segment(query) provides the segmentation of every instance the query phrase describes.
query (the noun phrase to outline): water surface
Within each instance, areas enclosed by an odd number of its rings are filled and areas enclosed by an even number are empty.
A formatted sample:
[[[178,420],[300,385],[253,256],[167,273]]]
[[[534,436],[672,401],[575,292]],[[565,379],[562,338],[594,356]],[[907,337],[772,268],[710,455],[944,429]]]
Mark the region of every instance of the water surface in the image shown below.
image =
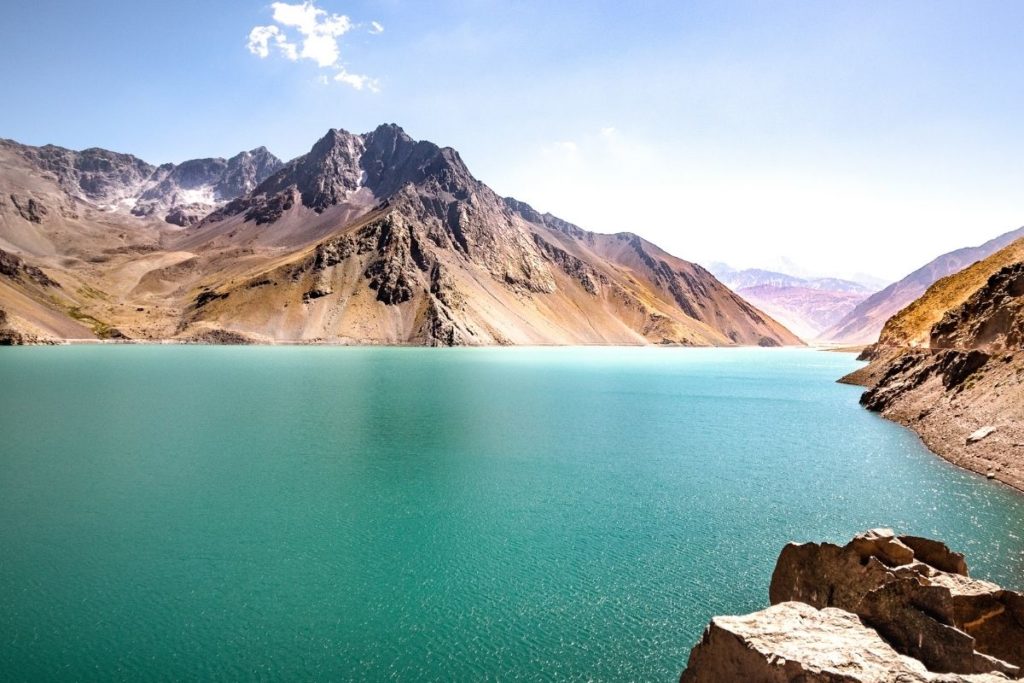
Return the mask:
[[[1024,588],[1024,498],[929,455],[913,434],[858,407],[859,390],[833,381],[857,365],[850,355],[799,350],[587,349],[385,349],[298,347],[79,347],[0,350],[0,679],[160,679],[675,680],[709,616],[765,607],[770,573],[781,546],[790,539],[843,541],[860,529],[881,525],[942,539],[967,552],[973,574]]]

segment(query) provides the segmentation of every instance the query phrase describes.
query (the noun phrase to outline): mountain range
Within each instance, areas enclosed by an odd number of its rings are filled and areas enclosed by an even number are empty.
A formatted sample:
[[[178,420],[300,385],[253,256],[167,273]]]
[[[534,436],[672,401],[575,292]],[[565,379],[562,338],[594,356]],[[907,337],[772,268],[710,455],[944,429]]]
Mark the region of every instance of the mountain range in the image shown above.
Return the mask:
[[[803,339],[808,341],[815,340],[821,333],[844,317],[871,294],[873,290],[861,283],[837,278],[815,277],[804,277],[763,269],[735,269],[723,263],[711,263],[709,269],[716,277],[743,297],[784,325]]]
[[[230,342],[306,342],[447,345],[506,344],[593,344],[780,345],[801,343],[795,334],[730,290],[701,266],[672,256],[634,233],[597,234],[498,194],[474,177],[454,149],[412,139],[397,125],[387,124],[361,136],[332,128],[305,154],[284,164],[262,147],[226,159],[212,158],[155,166],[133,156],[97,149],[78,151],[0,141],[0,323],[9,342],[96,338]]]

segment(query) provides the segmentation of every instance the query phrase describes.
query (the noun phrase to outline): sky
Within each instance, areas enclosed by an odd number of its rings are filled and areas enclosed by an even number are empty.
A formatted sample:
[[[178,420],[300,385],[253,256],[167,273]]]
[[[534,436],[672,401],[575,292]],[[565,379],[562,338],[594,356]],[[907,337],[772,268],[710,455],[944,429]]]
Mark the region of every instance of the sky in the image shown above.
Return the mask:
[[[1024,224],[1024,2],[922,2],[654,1],[642,3],[467,0],[322,0],[273,4],[240,0],[78,3],[17,0],[4,6],[5,36],[0,45],[1,137],[79,149],[94,146],[128,152],[154,163],[234,154],[263,144],[284,160],[302,154],[331,127],[364,133],[387,121],[400,124],[411,136],[458,149],[474,175],[503,195],[511,195],[590,230],[636,232],[684,259],[841,276],[865,273],[893,281],[945,251],[976,244]]]

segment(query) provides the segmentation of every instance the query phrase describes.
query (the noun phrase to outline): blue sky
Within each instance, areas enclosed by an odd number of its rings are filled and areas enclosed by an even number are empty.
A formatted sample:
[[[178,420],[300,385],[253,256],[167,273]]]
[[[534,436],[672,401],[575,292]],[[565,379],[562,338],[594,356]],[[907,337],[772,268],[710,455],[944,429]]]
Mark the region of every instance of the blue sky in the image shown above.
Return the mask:
[[[335,32],[339,60],[324,67],[323,51],[301,58],[303,36],[296,26],[277,22],[270,2],[67,3],[38,0],[5,8],[5,39],[0,45],[0,78],[5,85],[0,135],[31,144],[53,143],[75,148],[99,146],[133,153],[153,163],[233,153],[263,144],[285,159],[303,153],[330,126],[361,132],[393,120],[414,136],[457,148],[478,177],[496,188],[593,230],[638,232],[686,259],[772,266],[787,258],[810,272],[843,274],[864,271],[895,279],[943,251],[980,242],[1024,223],[1024,40],[1024,2],[724,2],[572,3],[441,0],[436,2],[317,0],[321,20],[344,14],[348,30]],[[275,25],[297,54],[294,62],[270,40],[265,58],[247,48],[251,30]],[[339,72],[355,78],[362,89],[333,79]]]

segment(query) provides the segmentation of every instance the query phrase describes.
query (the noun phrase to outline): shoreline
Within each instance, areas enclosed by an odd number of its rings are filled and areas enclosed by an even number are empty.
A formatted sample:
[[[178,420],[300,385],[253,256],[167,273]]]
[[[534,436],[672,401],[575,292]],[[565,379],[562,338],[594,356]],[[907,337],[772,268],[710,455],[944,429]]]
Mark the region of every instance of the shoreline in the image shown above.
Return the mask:
[[[538,343],[526,344],[488,344],[437,346],[415,343],[381,343],[361,341],[291,340],[253,340],[243,343],[230,343],[199,341],[180,339],[148,340],[138,339],[86,339],[59,339],[34,341],[6,346],[40,347],[61,346],[208,346],[231,347],[256,346],[264,347],[285,346],[304,346],[354,348],[613,348],[690,349],[753,349],[776,350],[783,349],[824,350],[805,345],[781,345],[777,346],[739,345],[722,346],[648,343],[601,343],[551,344]]]
[[[976,375],[955,390],[945,390],[936,369],[936,354],[916,349],[877,348],[870,352],[875,356],[866,365],[836,381],[865,388],[860,403],[865,409],[914,432],[926,448],[937,457],[958,468],[1008,487],[1019,494],[1024,494],[1024,431],[1020,420],[1006,414],[1006,404],[1014,405],[1014,397],[999,393],[1000,388],[1024,372],[1024,361],[1015,354],[1008,354],[977,371]],[[976,440],[972,439],[978,429],[994,427],[992,433]],[[911,365],[912,370],[901,373],[901,365]],[[920,372],[914,383],[913,368]]]

